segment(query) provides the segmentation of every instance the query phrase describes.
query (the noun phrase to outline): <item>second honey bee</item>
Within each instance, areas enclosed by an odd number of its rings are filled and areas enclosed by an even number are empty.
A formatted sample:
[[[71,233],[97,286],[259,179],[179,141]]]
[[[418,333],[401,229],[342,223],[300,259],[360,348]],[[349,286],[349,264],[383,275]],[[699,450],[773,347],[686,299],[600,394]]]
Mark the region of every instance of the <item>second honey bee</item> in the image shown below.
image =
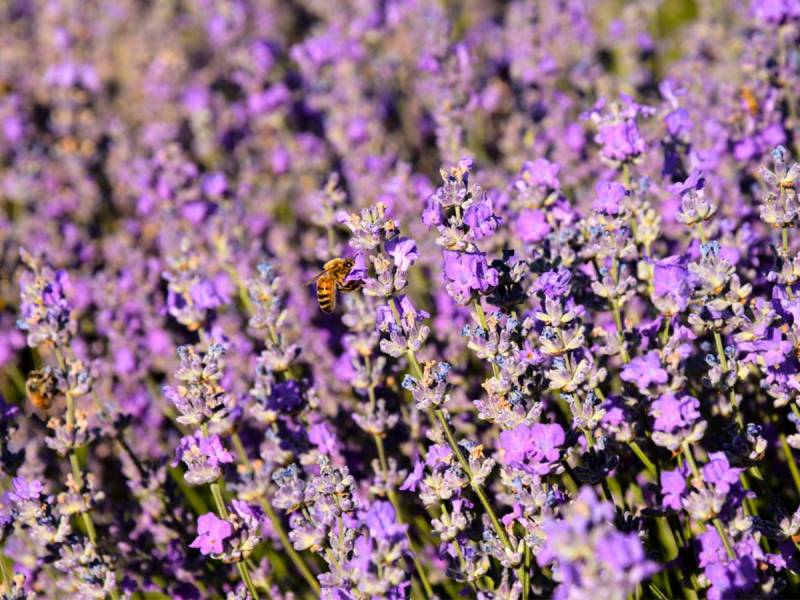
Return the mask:
[[[316,292],[319,305],[323,312],[330,313],[335,309],[338,292],[351,292],[361,287],[361,281],[345,282],[354,265],[354,260],[350,258],[335,258],[324,264],[324,270],[313,278],[309,283],[316,282]]]
[[[29,372],[26,382],[26,392],[31,406],[34,411],[41,416],[51,408],[56,392],[57,384],[55,374],[52,369],[47,367]]]

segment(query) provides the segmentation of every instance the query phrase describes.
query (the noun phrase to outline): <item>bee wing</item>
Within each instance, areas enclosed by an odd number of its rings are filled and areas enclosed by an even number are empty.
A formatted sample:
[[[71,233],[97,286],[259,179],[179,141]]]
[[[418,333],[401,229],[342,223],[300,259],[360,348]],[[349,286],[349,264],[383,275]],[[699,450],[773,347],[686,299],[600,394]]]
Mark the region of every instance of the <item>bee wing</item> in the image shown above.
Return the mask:
[[[308,286],[317,282],[317,280],[328,272],[327,270],[323,270],[315,275],[305,283],[305,286]]]

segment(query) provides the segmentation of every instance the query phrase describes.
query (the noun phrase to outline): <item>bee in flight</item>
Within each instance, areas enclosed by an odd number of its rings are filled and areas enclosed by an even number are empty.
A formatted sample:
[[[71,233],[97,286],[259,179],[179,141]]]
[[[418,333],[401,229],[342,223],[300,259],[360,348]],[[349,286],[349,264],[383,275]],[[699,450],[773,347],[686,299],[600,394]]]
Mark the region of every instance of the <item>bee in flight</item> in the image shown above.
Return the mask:
[[[351,258],[335,258],[324,264],[323,271],[310,280],[309,284],[316,282],[316,292],[319,305],[323,312],[330,313],[335,309],[336,304],[337,292],[351,292],[361,287],[362,283],[358,281],[345,282],[353,267],[355,261]]]

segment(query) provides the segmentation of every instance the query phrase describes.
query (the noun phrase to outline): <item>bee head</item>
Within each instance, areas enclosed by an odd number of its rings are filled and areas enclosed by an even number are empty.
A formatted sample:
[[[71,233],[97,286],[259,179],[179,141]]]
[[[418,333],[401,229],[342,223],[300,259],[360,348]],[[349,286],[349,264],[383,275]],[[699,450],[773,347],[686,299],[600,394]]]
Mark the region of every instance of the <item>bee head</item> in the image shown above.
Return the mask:
[[[344,263],[347,268],[350,269],[354,266],[354,259],[350,258],[346,258],[348,259],[344,259]]]

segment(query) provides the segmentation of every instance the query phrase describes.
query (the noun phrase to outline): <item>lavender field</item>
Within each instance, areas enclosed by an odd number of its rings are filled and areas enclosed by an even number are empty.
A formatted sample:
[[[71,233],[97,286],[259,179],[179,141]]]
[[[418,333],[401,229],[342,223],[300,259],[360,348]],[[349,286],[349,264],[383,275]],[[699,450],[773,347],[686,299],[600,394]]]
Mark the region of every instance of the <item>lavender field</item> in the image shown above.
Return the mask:
[[[630,600],[800,598],[800,49],[800,0],[2,0],[0,8],[0,594],[1,600],[324,599]]]

